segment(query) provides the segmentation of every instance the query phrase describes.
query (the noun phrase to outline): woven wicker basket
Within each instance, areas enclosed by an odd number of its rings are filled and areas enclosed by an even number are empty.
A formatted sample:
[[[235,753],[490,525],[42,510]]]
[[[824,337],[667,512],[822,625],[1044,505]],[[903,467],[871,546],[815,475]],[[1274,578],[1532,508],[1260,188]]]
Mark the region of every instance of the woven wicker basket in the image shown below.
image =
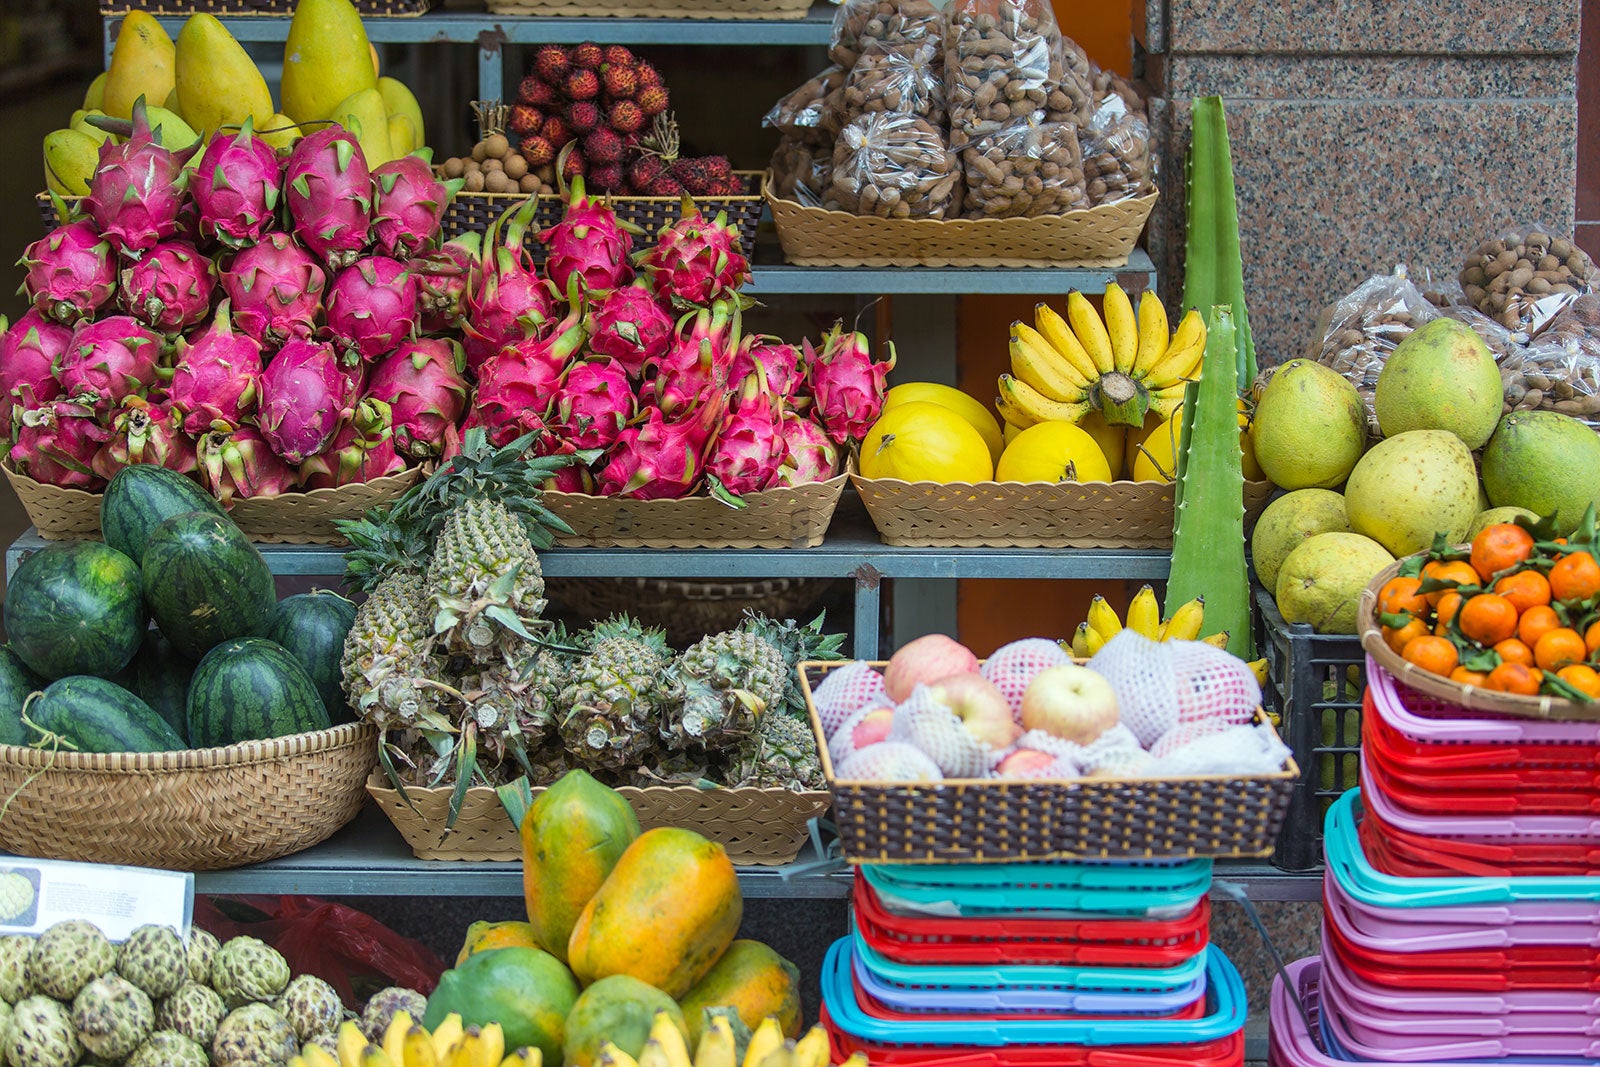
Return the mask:
[[[1384,641],[1376,614],[1379,593],[1385,583],[1397,576],[1405,561],[1401,560],[1384,569],[1363,590],[1359,602],[1357,624],[1363,650],[1381,667],[1403,684],[1425,694],[1470,710],[1511,717],[1560,721],[1600,721],[1600,700],[1581,702],[1544,694],[1529,696],[1493,691],[1453,681],[1404,660]]]
[[[545,505],[572,527],[574,534],[558,538],[561,546],[621,548],[766,548],[785,549],[822,545],[848,476],[842,474],[828,481],[755,492],[744,497],[745,507],[736,509],[710,496],[648,501],[548,491],[543,498]]]
[[[799,793],[748,788],[704,790],[689,786],[625,787],[618,790],[634,808],[643,829],[672,825],[691,829],[724,846],[733,862],[742,865],[780,865],[793,862],[807,837],[809,820],[826,812],[831,800],[827,792]],[[374,771],[365,783],[368,792],[394,824],[420,860],[521,860],[520,838],[494,789],[484,787],[469,788],[454,828],[445,830],[452,789],[407,788],[403,797],[380,771]],[[532,791],[537,798],[543,787]]]
[[[775,195],[769,173],[765,191],[786,261],[800,266],[1055,267],[1112,267],[1126,264],[1158,196],[1156,192],[1137,198],[1054,216],[1001,219],[887,219],[807,206]]]
[[[1169,483],[1122,481],[1106,483],[937,483],[851,477],[885,544],[920,547],[1009,547],[1170,549],[1174,518],[1174,487]],[[1270,481],[1244,484],[1247,535],[1274,491]]]
[[[93,754],[0,745],[0,798],[10,798],[0,818],[0,848],[17,854],[46,858],[188,870],[226,869],[277,858],[318,844],[356,816],[364,801],[363,785],[376,759],[375,731],[365,724],[347,724],[330,729],[219,748],[160,753]]]
[[[493,14],[545,17],[581,17],[723,19],[803,19],[809,10],[810,0],[727,0],[720,4],[707,0],[636,0],[630,4],[584,4],[574,0],[488,0],[486,7]]]
[[[149,0],[145,2],[130,0],[101,0],[100,10],[102,15],[119,16],[138,9],[156,17],[178,17],[201,13],[224,17],[247,16],[285,16],[293,14],[296,6],[295,0]],[[400,17],[421,15],[436,6],[440,0],[354,0],[354,5],[362,16]]]
[[[749,581],[729,581],[645,578],[547,578],[545,592],[552,605],[584,619],[602,619],[618,614],[629,614],[646,626],[663,630],[670,645],[684,648],[706,635],[736,627],[747,611],[758,611],[776,619],[801,618],[825,595],[835,579],[783,578]]]
[[[100,535],[100,494],[38,482],[0,463],[0,469],[22,504],[29,518],[42,537],[52,540],[98,539]]]
[[[809,662],[797,668],[831,792],[844,859],[852,863],[920,863],[1027,862],[1098,859],[1143,860],[1153,859],[1263,857],[1270,853],[1300,771],[1291,757],[1277,773],[1251,776],[1214,775],[1176,778],[1046,780],[948,779],[934,783],[841,781],[836,778],[812,692],[829,672],[848,664]],[[1258,707],[1257,720],[1272,728]]]

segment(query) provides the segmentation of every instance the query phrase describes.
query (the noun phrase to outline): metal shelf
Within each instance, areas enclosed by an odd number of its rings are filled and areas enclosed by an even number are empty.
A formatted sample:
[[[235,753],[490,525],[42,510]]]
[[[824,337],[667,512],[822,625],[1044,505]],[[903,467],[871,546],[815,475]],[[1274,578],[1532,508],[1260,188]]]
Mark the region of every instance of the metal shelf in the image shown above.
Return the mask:
[[[1154,288],[1156,280],[1155,266],[1145,250],[1135,249],[1124,266],[1097,268],[840,268],[795,266],[766,260],[767,248],[758,248],[752,282],[744,291],[759,297],[771,294],[828,294],[851,293],[895,295],[925,294],[932,295],[1005,294],[1053,296],[1075,289],[1090,294],[1103,293],[1112,280],[1132,294]]]

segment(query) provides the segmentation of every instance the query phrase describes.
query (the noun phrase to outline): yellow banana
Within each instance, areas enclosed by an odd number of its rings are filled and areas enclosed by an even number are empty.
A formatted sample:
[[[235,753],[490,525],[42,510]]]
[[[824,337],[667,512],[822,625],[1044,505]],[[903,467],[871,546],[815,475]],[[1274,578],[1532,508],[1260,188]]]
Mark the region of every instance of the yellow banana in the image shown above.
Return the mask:
[[[1156,413],[1161,420],[1168,420],[1181,408],[1184,402],[1183,395],[1172,397],[1162,397],[1152,399],[1150,409]]]
[[[438,1057],[427,1029],[414,1025],[406,1032],[402,1048],[402,1057],[398,1062],[404,1067],[438,1067]]]
[[[1149,396],[1153,399],[1182,398],[1191,382],[1181,379],[1164,386],[1149,391]]]
[[[669,1059],[666,1052],[659,1041],[652,1037],[647,1039],[638,1058],[639,1067],[670,1067]]]
[[[1065,403],[1051,400],[1030,386],[1009,375],[1002,375],[998,382],[1001,404],[1013,408],[1037,422],[1060,421],[1076,423],[1090,410],[1089,402]]]
[[[430,1036],[437,1060],[443,1065],[463,1035],[463,1026],[459,1013],[452,1012],[433,1030]]]
[[[775,1049],[783,1047],[784,1036],[776,1018],[769,1016],[757,1027],[750,1039],[742,1067],[759,1067],[764,1059]]]
[[[1067,303],[1068,319],[1077,338],[1101,375],[1110,373],[1116,369],[1111,341],[1104,321],[1087,298],[1080,291],[1074,290],[1068,293]]]
[[[339,1027],[337,1039],[338,1058],[342,1067],[359,1067],[362,1054],[369,1043],[356,1021],[347,1020]]]
[[[403,1067],[405,1061],[404,1048],[406,1035],[415,1023],[406,1011],[399,1011],[394,1014],[382,1037],[380,1044],[387,1057],[398,1067]]]
[[[1159,603],[1152,587],[1147,583],[1140,590],[1130,603],[1127,614],[1127,626],[1144,637],[1155,641],[1159,633],[1160,617]]]
[[[793,1053],[794,1067],[828,1067],[830,1053],[829,1040],[826,1030],[818,1024],[807,1031],[796,1044]]]
[[[1087,628],[1085,645],[1086,655],[1090,658],[1099,652],[1106,642],[1107,638],[1090,625],[1084,624]]]
[[[794,1067],[794,1060],[792,1046],[793,1042],[787,1042],[769,1052],[762,1060],[759,1067]]]
[[[368,1045],[361,1055],[360,1067],[398,1067],[394,1060],[390,1058],[382,1048],[376,1045]]]
[[[1094,380],[1101,373],[1073,331],[1069,323],[1053,308],[1042,302],[1035,306],[1035,324],[1039,333],[1045,338],[1053,350],[1059,353],[1085,380]]]
[[[479,1060],[479,1052],[482,1042],[482,1030],[476,1025],[466,1027],[459,1041],[452,1051],[448,1067],[477,1067]]]
[[[601,1049],[597,1061],[598,1067],[639,1067],[633,1057],[613,1043],[607,1042]]]
[[[1180,606],[1173,614],[1162,640],[1194,640],[1198,635],[1203,624],[1204,608],[1204,597],[1197,597]]]
[[[1153,365],[1146,376],[1146,382],[1156,386],[1166,384],[1185,376],[1187,371],[1196,363],[1196,353],[1203,355],[1206,333],[1204,323],[1198,311],[1191,309],[1180,322],[1170,341],[1162,358]]]
[[[503,1027],[499,1022],[493,1022],[482,1028],[475,1046],[473,1067],[498,1067],[504,1056],[505,1050],[505,1043]]]
[[[1104,324],[1110,340],[1115,370],[1128,375],[1134,370],[1139,347],[1139,326],[1136,313],[1129,297],[1117,283],[1113,282],[1107,285],[1103,298]]]
[[[307,1045],[299,1056],[290,1061],[290,1067],[339,1067],[338,1061],[330,1054],[319,1046]]]
[[[1228,631],[1224,630],[1200,639],[1200,643],[1206,644],[1219,649],[1225,649],[1229,640],[1230,635]]]
[[[1138,311],[1138,347],[1132,375],[1137,379],[1143,379],[1162,359],[1169,347],[1169,324],[1164,306],[1153,290],[1146,290],[1141,296]]]
[[[865,1054],[857,1051],[847,1058],[839,1067],[869,1067],[869,1061]]]
[[[525,1047],[512,1052],[503,1059],[498,1067],[542,1067],[542,1051],[536,1047]]]
[[[664,1011],[657,1011],[654,1016],[649,1038],[658,1044],[667,1060],[668,1067],[690,1067],[690,1059],[683,1034],[669,1014]]]
[[[1091,630],[1096,631],[1107,641],[1123,629],[1123,624],[1114,610],[1102,595],[1096,594],[1093,598],[1087,614],[1087,621]]]
[[[1076,401],[1085,398],[1089,383],[1066,361],[1055,354],[1046,341],[1033,329],[1020,322],[1013,324],[1009,347],[1012,373],[1051,399],[1063,401]]]
[[[1265,685],[1267,681],[1267,661],[1264,657],[1253,661],[1249,661],[1247,665],[1249,666],[1259,685]]]
[[[724,1016],[712,1016],[709,1029],[703,1032],[694,1056],[694,1067],[734,1067],[735,1043],[731,1027]]]
[[[1071,654],[1078,658],[1086,658],[1091,654],[1088,650],[1088,643],[1089,625],[1086,621],[1079,624],[1075,631],[1071,640]]]

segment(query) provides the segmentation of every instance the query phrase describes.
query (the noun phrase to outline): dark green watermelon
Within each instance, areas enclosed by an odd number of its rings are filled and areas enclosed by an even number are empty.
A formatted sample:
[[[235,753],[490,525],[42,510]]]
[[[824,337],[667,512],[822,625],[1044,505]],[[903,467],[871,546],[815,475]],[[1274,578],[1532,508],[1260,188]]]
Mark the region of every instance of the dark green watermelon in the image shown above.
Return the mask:
[[[119,681],[148,705],[182,738],[186,739],[187,727],[186,711],[188,686],[196,664],[176,651],[164,636],[153,630],[148,632],[142,648]]]
[[[13,650],[29,668],[46,679],[88,674],[109,678],[124,668],[140,647],[148,623],[139,567],[125,554],[98,542],[73,542],[50,545],[25,559],[9,582],[4,603],[4,622]]]
[[[264,739],[327,728],[331,725],[320,695],[307,670],[283,647],[262,637],[229,640],[214,647],[197,666],[191,681],[187,705],[188,737],[195,748],[222,746],[249,740]]]
[[[180,737],[159,715],[134,694],[108,680],[91,676],[70,676],[54,682],[28,706],[27,719],[41,729],[58,736],[81,752],[157,752],[181,750],[185,747]]]
[[[173,516],[193,511],[209,511],[218,515],[225,515],[222,505],[192,479],[167,468],[138,463],[124,468],[115,475],[104,491],[101,506],[101,524],[104,541],[140,564],[151,533],[160,523]]]
[[[35,737],[22,722],[23,707],[29,695],[46,687],[45,681],[32,672],[9,647],[0,647],[0,745],[22,745],[30,743]]]
[[[216,645],[234,638],[265,635],[276,602],[275,583],[264,558],[230,519],[212,513],[194,511],[164,520],[150,535],[141,570],[152,616],[177,652],[198,661]]]
[[[266,636],[289,651],[306,668],[321,696],[331,721],[335,723],[350,721],[352,717],[342,686],[341,658],[345,639],[353,624],[357,608],[353,602],[331,591],[316,589],[312,592],[286,597],[278,602]]]

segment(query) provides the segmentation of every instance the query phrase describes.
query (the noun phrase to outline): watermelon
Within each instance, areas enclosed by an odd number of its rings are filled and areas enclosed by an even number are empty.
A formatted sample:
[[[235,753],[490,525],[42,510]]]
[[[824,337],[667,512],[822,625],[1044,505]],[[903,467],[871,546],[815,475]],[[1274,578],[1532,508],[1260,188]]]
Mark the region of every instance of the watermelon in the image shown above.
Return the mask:
[[[65,744],[83,752],[157,752],[181,750],[185,747],[180,737],[159,715],[135,695],[108,680],[92,676],[70,676],[54,682],[27,707],[26,718],[43,732],[59,736]]]
[[[283,647],[263,638],[249,637],[226,641],[211,649],[198,665],[191,680],[187,706],[188,737],[195,748],[229,745],[248,740],[264,739],[328,728],[331,722],[313,680],[297,659]]]
[[[179,653],[198,661],[216,645],[234,638],[264,635],[276,603],[275,583],[264,558],[229,519],[209,512],[193,511],[164,520],[151,534],[145,551],[142,573],[150,610],[163,633]]]
[[[6,592],[3,613],[12,649],[30,669],[47,679],[86,674],[109,678],[124,668],[139,649],[148,623],[139,567],[125,554],[96,541],[52,544],[25,559],[11,579]]]
[[[193,511],[209,511],[218,515],[226,515],[221,505],[192,479],[167,468],[138,463],[124,468],[114,476],[104,491],[101,506],[101,526],[105,543],[141,564],[150,535],[160,523],[173,516]]]
[[[25,745],[35,740],[22,721],[23,707],[29,695],[45,688],[46,683],[29,669],[9,647],[0,647],[0,745]]]
[[[287,597],[277,603],[266,637],[284,647],[304,666],[317,687],[331,722],[349,722],[352,717],[342,686],[341,658],[345,639],[351,629],[357,608],[350,600],[328,590],[315,590],[310,593]]]
[[[188,689],[195,663],[177,652],[165,637],[153,630],[148,633],[141,649],[119,682],[146,703],[182,738],[186,738],[187,729],[186,710]]]

